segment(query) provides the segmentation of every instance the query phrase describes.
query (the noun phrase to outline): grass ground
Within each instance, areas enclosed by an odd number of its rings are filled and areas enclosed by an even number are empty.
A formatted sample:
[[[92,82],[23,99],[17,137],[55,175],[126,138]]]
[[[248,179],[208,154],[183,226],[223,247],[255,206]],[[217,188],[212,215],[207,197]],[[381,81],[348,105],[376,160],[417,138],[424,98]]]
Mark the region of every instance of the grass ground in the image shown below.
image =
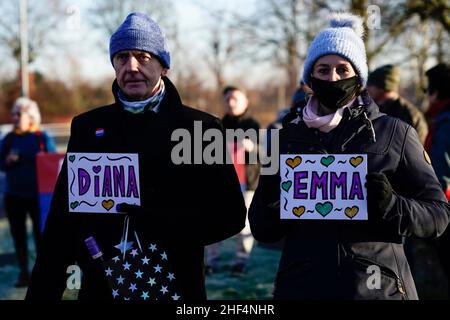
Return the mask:
[[[235,247],[235,237],[225,241],[223,248],[222,260],[221,267],[218,272],[206,277],[206,283],[208,298],[213,300],[222,299],[234,299],[247,300],[272,299],[273,283],[280,255],[279,251],[266,249],[256,245],[251,254],[245,274],[239,277],[233,277],[230,273],[231,264]]]
[[[9,227],[6,219],[0,219],[0,300],[8,299],[11,300],[20,300],[24,298],[26,293],[26,289],[18,289],[14,288],[14,284],[17,278],[19,271],[15,263],[16,263],[15,259],[12,239],[9,231]],[[30,236],[29,246],[33,247],[32,241]],[[32,253],[33,262],[34,261],[34,257]]]

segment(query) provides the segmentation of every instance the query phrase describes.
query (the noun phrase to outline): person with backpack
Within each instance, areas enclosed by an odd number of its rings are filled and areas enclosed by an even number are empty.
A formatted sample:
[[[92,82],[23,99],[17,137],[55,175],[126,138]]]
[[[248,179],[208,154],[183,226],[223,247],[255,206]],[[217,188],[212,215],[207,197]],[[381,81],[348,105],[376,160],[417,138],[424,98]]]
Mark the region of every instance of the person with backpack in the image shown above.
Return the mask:
[[[38,104],[29,98],[21,97],[15,101],[11,113],[14,124],[13,130],[4,137],[0,150],[0,170],[6,172],[6,185],[4,199],[6,213],[10,226],[20,271],[15,287],[24,287],[28,285],[29,280],[27,234],[26,229],[26,218],[28,213],[32,221],[36,250],[37,252],[40,245],[39,218],[39,209],[36,168],[36,155],[40,152],[52,152],[56,151],[54,142],[45,131],[40,130],[41,117]]]

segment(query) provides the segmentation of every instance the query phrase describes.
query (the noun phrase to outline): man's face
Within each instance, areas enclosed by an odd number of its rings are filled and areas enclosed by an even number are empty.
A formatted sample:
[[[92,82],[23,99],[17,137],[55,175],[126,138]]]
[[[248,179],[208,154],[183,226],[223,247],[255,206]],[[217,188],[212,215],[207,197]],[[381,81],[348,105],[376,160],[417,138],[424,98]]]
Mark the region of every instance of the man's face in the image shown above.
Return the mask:
[[[147,99],[152,96],[157,89],[158,83],[161,77],[167,75],[167,70],[161,64],[158,59],[153,56],[149,53],[142,51],[132,50],[118,52],[113,58],[113,64],[115,71],[118,84],[120,88],[130,101],[138,101]]]
[[[238,116],[242,114],[247,110],[248,104],[249,103],[247,98],[244,93],[238,90],[232,90],[227,93],[224,98],[225,102],[226,110],[227,113],[234,116]]]

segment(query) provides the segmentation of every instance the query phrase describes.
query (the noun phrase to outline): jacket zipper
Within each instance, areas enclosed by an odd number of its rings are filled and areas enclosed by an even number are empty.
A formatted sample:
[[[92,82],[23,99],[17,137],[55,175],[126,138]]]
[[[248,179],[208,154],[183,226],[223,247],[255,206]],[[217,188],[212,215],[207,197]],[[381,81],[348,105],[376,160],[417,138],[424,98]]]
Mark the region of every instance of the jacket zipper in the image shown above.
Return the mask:
[[[338,277],[340,277],[341,270],[340,269],[341,265],[340,258],[340,245],[338,242],[337,247],[337,269]]]
[[[349,143],[359,134],[367,127],[367,123],[365,123],[356,131],[358,132],[353,132],[351,136],[346,140],[342,143],[341,148],[341,152],[344,152],[348,144]]]
[[[363,120],[364,124],[363,125],[359,127],[357,131],[352,133],[352,135],[346,140],[342,143],[341,148],[341,152],[344,152],[346,149],[348,144],[365,129],[367,128],[368,131],[370,131],[370,137],[372,142],[374,143],[376,142],[376,138],[374,129],[371,121],[368,117],[366,113],[367,112],[363,112],[364,119]]]

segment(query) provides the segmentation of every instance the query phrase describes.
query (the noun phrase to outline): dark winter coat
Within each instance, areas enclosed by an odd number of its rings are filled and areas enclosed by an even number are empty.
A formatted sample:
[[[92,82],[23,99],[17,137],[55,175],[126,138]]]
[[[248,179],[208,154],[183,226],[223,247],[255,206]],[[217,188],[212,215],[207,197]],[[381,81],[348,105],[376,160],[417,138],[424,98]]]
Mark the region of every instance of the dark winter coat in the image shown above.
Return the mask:
[[[55,152],[56,148],[53,140],[45,131],[29,132],[21,134],[12,131],[6,135],[2,142],[0,149],[0,170],[6,172],[6,180],[5,193],[9,195],[17,196],[25,198],[36,198],[38,195],[38,189],[36,169],[36,155],[40,152]],[[19,160],[13,164],[7,165],[6,158],[11,150],[15,150],[18,154]]]
[[[450,102],[433,120],[433,133],[431,142],[430,153],[431,160],[437,176],[441,184],[442,188],[448,195],[450,197],[450,122]]]
[[[401,97],[398,98],[398,99],[386,101],[384,104],[379,106],[381,112],[393,117],[398,118],[402,120],[413,127],[417,132],[421,143],[424,144],[428,133],[428,126],[424,114],[415,106],[409,101]]]
[[[430,155],[433,167],[440,182],[442,189],[445,193],[448,201],[450,198],[450,119],[450,101],[447,101],[440,112],[436,116],[432,121],[433,122],[431,136]],[[439,238],[437,242],[438,246],[437,248],[439,256],[445,272],[450,284],[450,258],[449,254],[450,244],[450,231],[448,228],[441,238]]]

